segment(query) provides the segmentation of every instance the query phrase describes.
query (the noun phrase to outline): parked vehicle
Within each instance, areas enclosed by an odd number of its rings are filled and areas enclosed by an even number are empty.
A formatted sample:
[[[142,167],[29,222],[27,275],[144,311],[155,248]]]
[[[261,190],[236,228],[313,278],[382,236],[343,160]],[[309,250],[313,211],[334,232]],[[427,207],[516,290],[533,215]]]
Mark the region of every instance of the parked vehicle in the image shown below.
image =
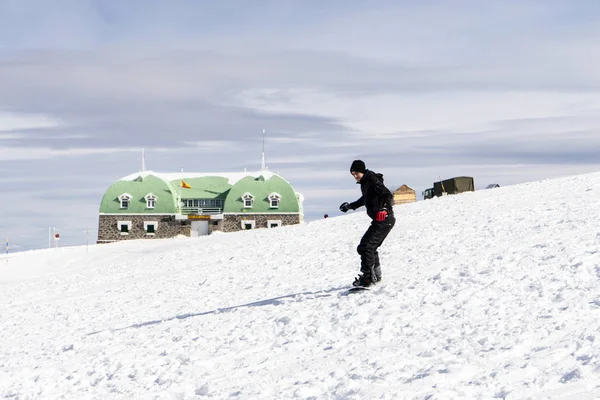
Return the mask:
[[[461,177],[456,177],[448,179],[442,181],[434,182],[433,188],[426,189],[423,193],[424,199],[430,199],[435,196],[439,197],[444,195],[461,193],[470,191],[474,191],[474,179],[471,177],[467,177],[463,176]]]

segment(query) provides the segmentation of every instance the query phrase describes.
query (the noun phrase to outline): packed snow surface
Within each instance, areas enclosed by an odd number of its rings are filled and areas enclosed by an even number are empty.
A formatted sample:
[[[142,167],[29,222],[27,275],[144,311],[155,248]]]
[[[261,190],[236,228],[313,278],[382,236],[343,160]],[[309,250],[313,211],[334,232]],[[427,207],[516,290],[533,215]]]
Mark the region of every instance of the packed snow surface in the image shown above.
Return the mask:
[[[380,250],[384,282],[371,291],[347,295],[347,290],[360,265],[355,248],[369,221],[363,211],[289,227],[212,235],[208,237],[124,242],[108,245],[51,249],[17,253],[0,262],[0,397],[12,399],[180,399],[197,398],[290,399],[403,399],[599,399],[600,395],[600,174],[590,174],[438,198],[395,207],[397,224]]]

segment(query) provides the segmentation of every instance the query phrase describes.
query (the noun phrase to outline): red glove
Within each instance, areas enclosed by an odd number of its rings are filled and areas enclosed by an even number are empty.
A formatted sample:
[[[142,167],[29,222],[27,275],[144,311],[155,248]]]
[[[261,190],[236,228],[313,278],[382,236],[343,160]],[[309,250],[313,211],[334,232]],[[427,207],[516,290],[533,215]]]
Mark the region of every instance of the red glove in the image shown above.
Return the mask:
[[[382,210],[382,211],[377,212],[376,217],[376,221],[381,222],[385,220],[387,216],[387,212],[386,210]]]

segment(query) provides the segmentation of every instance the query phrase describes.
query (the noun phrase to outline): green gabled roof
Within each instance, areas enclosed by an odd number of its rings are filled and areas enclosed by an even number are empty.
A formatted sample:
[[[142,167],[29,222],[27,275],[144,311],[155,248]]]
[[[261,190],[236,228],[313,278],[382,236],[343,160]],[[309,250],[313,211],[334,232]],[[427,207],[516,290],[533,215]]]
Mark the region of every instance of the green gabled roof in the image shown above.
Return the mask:
[[[255,177],[250,176],[240,180],[232,187],[227,196],[224,207],[224,213],[298,213],[300,209],[298,200],[296,193],[291,184],[279,176],[274,174],[265,175]],[[254,198],[253,207],[248,209],[244,209],[244,204],[242,196],[247,193],[251,194]],[[279,208],[270,208],[269,195],[276,193],[280,196]]]
[[[229,182],[229,178],[218,176],[206,176],[204,177],[181,179],[174,180],[170,182],[172,185],[178,187],[180,191],[182,199],[213,199],[215,198],[224,199],[232,186]],[[191,186],[191,188],[180,188],[182,180]]]
[[[278,175],[268,171],[212,174],[208,173],[156,173],[149,170],[129,175],[116,182],[107,189],[100,205],[100,213],[111,214],[117,213],[128,214],[148,213],[171,214],[178,212],[178,196],[182,199],[212,199],[219,198],[225,200],[224,213],[248,213],[267,212],[276,213],[280,212],[297,213],[300,209],[298,195],[287,181]],[[244,210],[242,198],[243,193],[250,193],[254,198],[253,208]],[[128,194],[132,196],[129,207],[122,210],[119,197],[124,194]],[[145,197],[150,193],[156,196],[156,207],[148,210]],[[272,193],[280,195],[279,208],[271,208],[269,198]],[[181,181],[187,183],[191,188],[181,188]]]
[[[177,193],[176,189],[170,182],[155,176],[149,174],[147,175],[141,175],[134,179],[130,180],[119,180],[109,187],[103,196],[100,207],[100,213],[120,213],[127,214],[150,213],[171,214],[177,212]],[[132,196],[128,209],[122,209],[119,197],[124,194],[128,194]],[[155,208],[147,209],[146,195],[153,194],[156,198]]]

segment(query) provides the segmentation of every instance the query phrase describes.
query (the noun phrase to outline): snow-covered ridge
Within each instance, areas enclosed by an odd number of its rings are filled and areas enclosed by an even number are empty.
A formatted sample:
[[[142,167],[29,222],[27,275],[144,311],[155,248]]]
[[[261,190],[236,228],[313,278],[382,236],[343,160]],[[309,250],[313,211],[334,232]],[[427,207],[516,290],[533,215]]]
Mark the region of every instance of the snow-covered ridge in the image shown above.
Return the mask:
[[[600,397],[600,174],[596,173],[481,191],[400,206],[395,209],[398,222],[380,252],[385,283],[368,293],[344,295],[360,264],[355,248],[369,221],[362,211],[296,226],[183,239],[131,242],[94,246],[23,252],[0,262],[0,398],[243,398],[278,399],[289,398],[340,399],[390,398],[429,399],[547,398],[592,399]]]

